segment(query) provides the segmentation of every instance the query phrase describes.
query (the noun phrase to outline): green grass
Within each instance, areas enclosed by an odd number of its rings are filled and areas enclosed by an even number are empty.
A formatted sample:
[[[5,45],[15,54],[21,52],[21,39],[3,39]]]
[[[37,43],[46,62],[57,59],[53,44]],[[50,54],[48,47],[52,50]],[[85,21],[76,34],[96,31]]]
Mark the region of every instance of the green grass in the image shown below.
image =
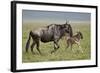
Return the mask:
[[[38,51],[37,52],[36,47],[33,48],[35,49],[33,49],[35,53],[36,54],[32,54],[30,50],[30,49],[29,47],[29,51],[27,54],[25,51],[25,46],[29,35],[29,31],[32,30],[34,30],[44,26],[46,26],[46,22],[45,24],[41,23],[24,23],[22,27],[22,62],[26,63],[31,62],[37,62],[52,61],[58,61],[69,60],[67,61],[72,60],[82,60],[89,59],[91,58],[90,54],[91,54],[90,35],[90,25],[88,24],[80,24],[74,25],[76,24],[71,25],[73,29],[74,33],[78,31],[76,30],[80,30],[83,34],[83,40],[81,40],[81,44],[83,51],[83,52],[82,54],[79,50],[78,52],[78,46],[74,45],[73,48],[75,51],[74,53],[70,48],[65,49],[67,45],[66,42],[65,37],[62,38],[59,42],[60,47],[55,53],[51,54],[51,52],[53,49],[53,42],[44,43],[40,42],[40,49],[43,55],[40,55]],[[32,41],[31,42],[32,44]]]

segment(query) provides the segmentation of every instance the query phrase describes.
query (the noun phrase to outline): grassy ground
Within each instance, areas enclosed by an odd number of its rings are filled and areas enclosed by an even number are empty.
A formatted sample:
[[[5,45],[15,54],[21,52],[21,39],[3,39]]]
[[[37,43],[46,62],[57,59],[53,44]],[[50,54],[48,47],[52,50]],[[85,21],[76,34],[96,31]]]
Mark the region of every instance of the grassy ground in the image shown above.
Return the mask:
[[[32,54],[30,50],[30,47],[29,49],[29,53],[26,53],[25,50],[25,46],[28,38],[29,32],[31,29],[34,30],[40,27],[46,26],[46,24],[40,23],[27,23],[25,24],[24,22],[22,29],[23,32],[22,33],[23,37],[22,35],[22,62],[26,63],[31,62],[37,62],[52,61],[56,61],[71,60],[82,60],[89,59],[91,58],[90,54],[91,52],[89,51],[91,51],[90,47],[91,49],[90,45],[91,47],[90,42],[90,25],[88,24],[76,24],[78,25],[73,24],[71,25],[73,29],[74,33],[79,29],[83,34],[83,40],[81,40],[81,44],[83,51],[83,53],[82,53],[76,49],[79,47],[75,45],[74,44],[73,48],[75,51],[76,52],[71,52],[73,51],[69,48],[65,49],[67,45],[65,39],[66,38],[63,38],[59,41],[60,47],[56,52],[52,54],[50,53],[53,49],[53,42],[49,42],[44,44],[45,43],[40,42],[40,49],[43,54],[42,56],[39,54],[35,47],[34,46],[34,50],[35,54]],[[31,42],[32,44],[32,41]]]

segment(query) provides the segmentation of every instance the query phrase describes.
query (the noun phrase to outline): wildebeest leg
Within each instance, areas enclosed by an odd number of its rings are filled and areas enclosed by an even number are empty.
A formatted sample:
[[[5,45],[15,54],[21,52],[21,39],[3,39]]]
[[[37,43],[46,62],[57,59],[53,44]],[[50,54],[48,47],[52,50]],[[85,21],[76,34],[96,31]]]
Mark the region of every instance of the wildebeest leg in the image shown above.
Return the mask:
[[[69,48],[70,44],[70,42],[71,41],[67,40],[67,45],[66,49]]]
[[[66,49],[69,48],[69,44],[68,43]]]
[[[80,45],[80,42],[77,42],[77,44],[79,48],[79,49],[83,54],[83,51]]]
[[[39,48],[40,42],[39,44],[39,40],[37,40],[36,43],[36,47],[39,53],[42,54]]]
[[[31,46],[31,52],[34,53],[33,49],[36,43],[34,41]]]
[[[83,51],[80,45],[79,44],[79,49],[83,54]]]
[[[74,53],[73,45],[72,43],[71,45],[71,49]]]
[[[53,43],[55,43],[55,49],[57,50],[59,48],[58,41]]]
[[[51,54],[55,52],[59,47],[58,42],[58,40],[54,41],[54,50],[52,52],[51,50]]]

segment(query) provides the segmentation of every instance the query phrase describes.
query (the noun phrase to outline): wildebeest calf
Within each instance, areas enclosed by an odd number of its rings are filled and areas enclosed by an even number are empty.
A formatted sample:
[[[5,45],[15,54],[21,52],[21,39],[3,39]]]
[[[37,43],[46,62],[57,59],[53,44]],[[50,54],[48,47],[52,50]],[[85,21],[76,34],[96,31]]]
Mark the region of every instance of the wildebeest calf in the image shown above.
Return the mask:
[[[72,51],[74,51],[74,49],[72,49],[73,44],[77,44],[78,45],[78,49],[83,53],[83,51],[80,45],[80,40],[83,39],[83,36],[81,32],[77,32],[77,34],[72,36],[73,37],[69,37],[67,40],[67,48],[70,47],[71,47]]]

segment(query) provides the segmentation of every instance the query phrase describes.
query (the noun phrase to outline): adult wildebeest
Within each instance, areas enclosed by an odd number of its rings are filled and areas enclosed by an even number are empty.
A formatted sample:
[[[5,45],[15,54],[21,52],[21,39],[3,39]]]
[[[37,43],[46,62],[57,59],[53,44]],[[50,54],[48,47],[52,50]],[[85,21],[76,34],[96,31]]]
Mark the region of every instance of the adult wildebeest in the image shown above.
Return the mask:
[[[30,42],[31,36],[33,41],[33,42],[31,46],[31,50],[33,53],[33,49],[36,44],[36,47],[40,54],[41,54],[41,51],[39,49],[39,43],[40,41],[46,43],[52,41],[54,42],[54,50],[50,52],[52,53],[56,51],[59,47],[58,42],[61,38],[63,36],[64,36],[65,33],[68,33],[71,37],[73,33],[72,30],[72,28],[70,24],[67,24],[67,22],[64,24],[51,24],[43,28],[38,29],[34,31],[31,30],[29,34],[29,36],[28,40],[26,44],[26,52],[28,52],[28,50]]]
[[[72,44],[77,44],[79,48],[79,49],[83,54],[83,51],[80,45],[80,40],[83,39],[83,34],[79,31],[75,34],[77,35],[73,35],[73,36],[68,38],[67,41],[67,48],[70,46],[73,51],[72,47],[74,45]]]

